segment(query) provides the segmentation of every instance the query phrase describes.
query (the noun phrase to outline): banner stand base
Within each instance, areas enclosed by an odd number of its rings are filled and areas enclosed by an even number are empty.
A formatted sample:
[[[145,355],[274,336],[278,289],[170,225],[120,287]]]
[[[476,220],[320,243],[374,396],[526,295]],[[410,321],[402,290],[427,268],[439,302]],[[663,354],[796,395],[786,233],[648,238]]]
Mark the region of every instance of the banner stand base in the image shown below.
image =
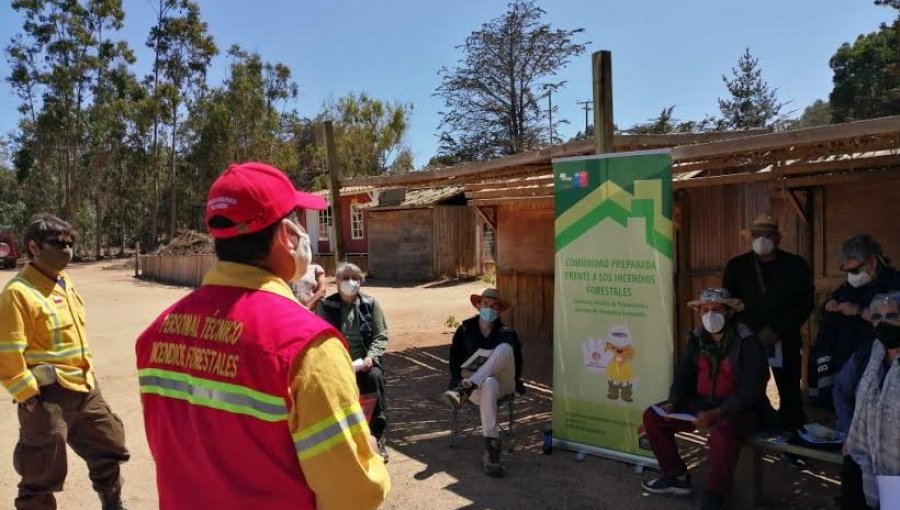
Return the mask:
[[[561,439],[553,438],[553,447],[567,450],[606,458],[634,465],[637,473],[641,473],[644,468],[650,467],[658,470],[659,466],[658,462],[655,458],[651,458],[599,447]]]

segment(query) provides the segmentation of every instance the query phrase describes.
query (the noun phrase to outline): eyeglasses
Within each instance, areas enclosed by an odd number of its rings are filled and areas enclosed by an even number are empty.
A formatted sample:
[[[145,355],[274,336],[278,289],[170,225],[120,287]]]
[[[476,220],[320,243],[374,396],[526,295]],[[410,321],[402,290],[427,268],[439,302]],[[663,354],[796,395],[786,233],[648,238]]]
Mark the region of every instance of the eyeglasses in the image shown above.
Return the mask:
[[[48,239],[43,241],[43,243],[56,248],[61,249],[69,248],[74,246],[74,241],[72,240],[52,239]]]
[[[890,322],[896,322],[900,321],[900,312],[896,312],[880,313],[876,312],[871,314],[871,318],[872,322],[883,322],[881,321]]]

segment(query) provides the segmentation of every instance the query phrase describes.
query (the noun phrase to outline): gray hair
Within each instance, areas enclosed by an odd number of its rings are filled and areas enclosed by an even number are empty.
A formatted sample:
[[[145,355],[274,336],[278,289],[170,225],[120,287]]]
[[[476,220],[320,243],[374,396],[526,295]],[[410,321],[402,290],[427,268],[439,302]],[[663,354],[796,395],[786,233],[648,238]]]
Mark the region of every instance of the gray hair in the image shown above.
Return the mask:
[[[880,294],[874,296],[869,307],[871,312],[875,312],[877,307],[887,305],[900,309],[900,291],[889,291],[891,292]]]
[[[364,275],[360,267],[355,264],[348,262],[342,262],[337,268],[335,273],[335,277],[338,281],[345,276],[358,277],[360,281],[364,281]]]
[[[870,234],[857,234],[843,242],[838,253],[839,261],[843,264],[851,260],[856,260],[860,262],[865,262],[874,257],[887,266],[888,260],[884,256],[882,248],[874,239]]]

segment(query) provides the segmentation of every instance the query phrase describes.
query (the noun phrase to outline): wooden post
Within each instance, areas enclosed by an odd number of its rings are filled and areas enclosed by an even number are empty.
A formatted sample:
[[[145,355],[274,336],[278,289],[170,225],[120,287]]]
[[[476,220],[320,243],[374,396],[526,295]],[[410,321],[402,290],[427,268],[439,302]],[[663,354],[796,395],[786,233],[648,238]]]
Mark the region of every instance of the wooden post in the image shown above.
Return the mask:
[[[594,136],[596,153],[600,154],[614,151],[613,141],[614,133],[612,91],[612,75],[611,52],[606,50],[593,53],[592,58],[594,113]]]
[[[327,164],[329,172],[332,215],[332,220],[334,224],[334,238],[333,249],[336,267],[342,262],[345,254],[343,240],[343,232],[342,213],[340,199],[340,172],[337,160],[332,121],[325,121],[323,126],[326,149]]]
[[[135,256],[135,277],[136,277],[140,276],[139,272],[140,266],[140,241],[138,241],[137,243],[136,241]]]

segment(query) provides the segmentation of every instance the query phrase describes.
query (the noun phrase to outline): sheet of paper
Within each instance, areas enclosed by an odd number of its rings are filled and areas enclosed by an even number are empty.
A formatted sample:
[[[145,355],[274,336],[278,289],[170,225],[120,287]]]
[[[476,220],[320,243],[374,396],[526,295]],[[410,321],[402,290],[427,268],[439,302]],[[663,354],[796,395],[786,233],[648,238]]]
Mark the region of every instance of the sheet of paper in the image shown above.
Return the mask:
[[[900,508],[900,476],[877,476],[879,492],[879,504],[882,509],[895,509]]]
[[[783,357],[782,342],[778,341],[774,347],[774,356],[768,358],[768,362],[770,367],[777,368],[783,368]]]
[[[661,407],[656,405],[651,406],[657,414],[663,417],[685,421],[692,422],[697,420],[696,416],[686,413],[669,413]]]

